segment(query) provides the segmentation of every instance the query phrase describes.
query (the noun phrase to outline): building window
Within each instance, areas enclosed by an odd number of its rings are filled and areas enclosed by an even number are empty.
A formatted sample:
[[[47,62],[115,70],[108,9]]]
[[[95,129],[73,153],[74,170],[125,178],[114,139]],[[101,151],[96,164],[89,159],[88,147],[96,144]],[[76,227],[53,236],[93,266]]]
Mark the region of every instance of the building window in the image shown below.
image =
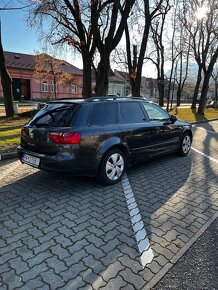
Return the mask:
[[[41,84],[41,91],[44,92],[48,92],[48,82],[47,81],[43,81]]]
[[[72,88],[72,93],[77,93],[77,85],[74,85],[73,83]]]

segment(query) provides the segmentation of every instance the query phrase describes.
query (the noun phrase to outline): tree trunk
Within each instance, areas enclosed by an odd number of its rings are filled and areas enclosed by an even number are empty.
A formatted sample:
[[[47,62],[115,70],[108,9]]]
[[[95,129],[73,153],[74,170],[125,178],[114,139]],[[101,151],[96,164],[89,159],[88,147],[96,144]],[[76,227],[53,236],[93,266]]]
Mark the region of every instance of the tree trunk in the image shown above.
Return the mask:
[[[89,52],[82,52],[83,64],[83,86],[82,95],[84,99],[92,97],[92,83],[91,64],[92,64],[90,54],[89,56]]]
[[[181,99],[182,89],[180,85],[179,84],[177,91],[177,106],[180,106],[181,104]]]
[[[213,70],[213,69],[218,57],[218,46],[217,48],[211,59],[207,70],[204,67],[204,80],[202,89],[201,94],[201,98],[198,110],[198,114],[200,114],[204,115],[205,105],[206,107],[207,96],[209,88],[209,83]]]
[[[141,46],[141,47],[138,59],[136,76],[135,85],[135,96],[139,97],[140,95],[141,81],[143,62],[144,64],[144,58],[147,46],[148,39],[151,23],[150,15],[147,16],[147,21],[145,22],[145,26],[144,30],[143,35]]]
[[[194,110],[196,109],[197,99],[198,95],[201,82],[202,78],[202,69],[200,66],[198,69],[198,74],[196,83],[193,97],[191,109],[195,109]]]
[[[162,108],[164,105],[165,90],[165,86],[164,71],[164,47],[162,43],[162,39],[161,41],[161,45],[160,43],[161,48],[160,53],[160,76],[158,80],[159,81],[158,83],[159,99],[159,104]]]
[[[218,77],[216,77],[215,82],[215,96],[214,105],[217,105],[218,103]]]
[[[171,97],[171,110],[172,108],[173,98],[173,94],[171,94],[172,80],[173,73],[174,63],[175,60],[173,58],[172,62],[170,74],[170,78],[169,78],[167,90],[168,90],[167,93],[167,111],[169,111],[170,99],[170,95]]]
[[[101,58],[96,71],[96,83],[95,92],[96,96],[107,96],[108,92],[108,83],[109,85],[108,77],[110,68],[110,64],[109,55],[101,55]]]
[[[0,69],[1,85],[2,83],[4,101],[6,116],[9,117],[13,117],[14,115],[13,99],[12,92],[12,80],[9,73],[6,68],[4,55],[2,43],[1,38],[1,25],[0,27]]]
[[[207,95],[209,87],[209,82],[210,78],[209,74],[206,74],[204,78],[204,80],[201,92],[201,97],[198,110],[198,114],[204,115],[205,105],[206,107]]]
[[[160,77],[158,80],[158,84],[159,100],[159,106],[163,107],[164,105],[164,98],[165,90],[164,81],[164,77]]]
[[[137,74],[137,76],[135,80],[134,79],[134,83],[132,89],[132,95],[135,97],[140,97],[141,81],[141,74]]]

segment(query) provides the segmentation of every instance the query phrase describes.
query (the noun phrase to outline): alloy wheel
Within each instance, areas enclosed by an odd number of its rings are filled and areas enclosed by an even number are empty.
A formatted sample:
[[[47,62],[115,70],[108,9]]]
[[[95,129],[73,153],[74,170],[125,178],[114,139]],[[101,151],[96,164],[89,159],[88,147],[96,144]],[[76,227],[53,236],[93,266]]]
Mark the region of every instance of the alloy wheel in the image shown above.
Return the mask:
[[[183,140],[182,147],[183,153],[186,154],[190,151],[191,145],[191,139],[189,135],[186,135]]]
[[[108,159],[106,163],[106,174],[108,178],[109,179],[113,181],[117,180],[122,174],[124,169],[124,160],[121,154],[117,153],[113,153]]]

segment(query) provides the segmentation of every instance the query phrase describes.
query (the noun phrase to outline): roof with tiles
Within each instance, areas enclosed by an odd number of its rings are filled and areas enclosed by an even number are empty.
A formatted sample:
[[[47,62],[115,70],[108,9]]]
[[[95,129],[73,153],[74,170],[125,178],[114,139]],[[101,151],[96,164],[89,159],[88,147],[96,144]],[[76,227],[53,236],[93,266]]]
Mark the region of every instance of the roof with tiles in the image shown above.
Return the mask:
[[[34,68],[34,55],[23,54],[19,53],[11,52],[4,52],[4,53],[6,64],[7,67],[12,68],[26,69],[33,70]]]
[[[6,64],[7,67],[10,68],[25,69],[30,70],[34,70],[35,64],[35,56],[33,55],[19,53],[13,52],[9,52],[5,51],[4,53]],[[77,75],[83,75],[83,71],[82,70],[63,60],[59,60],[61,63],[62,68],[65,72],[70,73]]]

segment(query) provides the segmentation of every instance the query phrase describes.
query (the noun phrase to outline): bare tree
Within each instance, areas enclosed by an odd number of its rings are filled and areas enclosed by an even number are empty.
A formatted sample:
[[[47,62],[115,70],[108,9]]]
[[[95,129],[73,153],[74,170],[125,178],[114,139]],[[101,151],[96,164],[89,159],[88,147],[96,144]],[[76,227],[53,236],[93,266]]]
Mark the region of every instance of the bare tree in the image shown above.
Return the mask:
[[[183,31],[183,26],[181,26],[181,30],[180,33],[181,37],[180,42],[180,51],[178,55],[179,57],[179,68],[178,77],[176,78],[177,82],[177,106],[180,106],[181,102],[181,97],[185,83],[187,79],[188,73],[188,69],[190,53],[190,36],[186,35],[184,35],[185,33],[184,29]],[[187,38],[188,36],[188,40]]]
[[[15,112],[14,111],[13,103],[12,88],[12,80],[10,75],[6,67],[4,54],[1,37],[1,22],[0,24],[0,69],[1,85],[2,83],[4,101],[6,116],[9,117],[13,117]]]
[[[64,0],[60,1],[54,0],[49,1],[36,1],[31,12],[32,19],[31,20],[32,25],[36,25],[38,24],[41,29],[43,26],[43,22],[50,23],[50,26],[47,32],[47,41],[52,43],[53,45],[58,44],[62,45],[67,44],[76,49],[81,54],[83,63],[83,91],[82,93],[84,98],[88,98],[92,95],[91,78],[91,70],[93,58],[96,48],[95,42],[93,39],[93,33],[90,18],[91,18],[90,11],[90,3],[86,1],[72,0],[74,1]],[[99,15],[98,14],[94,16],[98,19]]]
[[[171,9],[170,17],[169,26],[172,27],[172,34],[171,36],[168,40],[170,48],[168,50],[168,61],[170,61],[170,74],[168,79],[167,90],[167,111],[169,111],[170,102],[171,100],[171,107],[172,109],[174,91],[175,85],[175,75],[177,70],[177,66],[178,50],[176,39],[176,33],[178,30],[177,12],[178,10],[178,1],[175,1],[174,4],[172,11]]]
[[[162,5],[161,4],[160,10],[161,14],[157,17],[156,17],[151,25],[152,39],[154,43],[156,57],[149,57],[149,59],[153,62],[156,67],[157,73],[158,88],[159,96],[159,104],[160,106],[164,106],[165,84],[165,74],[164,69],[165,59],[165,55],[164,38],[163,40],[164,32],[164,27],[166,22],[166,18],[167,14],[171,7],[168,0]]]
[[[94,16],[97,14],[99,3],[95,0],[91,6],[92,16],[91,20],[93,29],[93,34],[95,41],[97,47],[100,55],[100,60],[97,67],[95,71],[96,77],[96,84],[95,93],[99,96],[107,94],[108,86],[108,75],[110,67],[110,57],[111,53],[117,46],[122,36],[131,10],[135,0],[128,0],[124,1],[111,1],[111,4],[107,6],[105,10],[102,10],[102,14],[97,23],[98,19]]]
[[[204,78],[201,93],[201,97],[198,110],[198,114],[204,114],[204,111],[206,103],[207,95],[209,87],[209,83],[212,73],[214,65],[216,62],[218,55],[217,36],[218,38],[218,6],[216,0],[207,0],[203,2],[199,0],[192,0],[187,3],[187,9],[188,11],[185,19],[184,20],[186,28],[190,34],[191,40],[191,46],[194,56],[196,62],[198,66],[198,73],[194,95],[192,104],[192,108],[195,109],[203,73]]]
[[[44,54],[39,54],[35,56],[35,64],[34,75],[34,79],[40,83],[44,80],[50,81],[53,85],[54,98],[56,99],[57,97],[57,85],[60,84],[70,85],[73,80],[75,79],[72,74],[69,73],[65,71],[66,63],[63,61],[50,56],[50,55],[43,53]]]
[[[139,17],[134,10],[134,17],[139,19],[138,24],[143,30],[139,32],[141,36],[141,40],[140,45],[134,45],[132,50],[131,48],[132,44],[131,43],[130,28],[131,30],[131,23],[127,24],[125,30],[126,41],[126,45],[128,64],[128,68],[130,77],[130,81],[132,90],[132,94],[136,96],[140,96],[140,89],[141,83],[142,69],[145,57],[145,54],[147,47],[151,25],[154,18],[157,17],[163,13],[163,6],[164,0],[156,1],[151,1],[151,4],[148,0],[138,1],[136,8],[139,11],[140,15]]]
[[[70,1],[66,0],[56,1],[58,0],[53,0],[49,1],[44,1],[36,2],[33,14],[35,17],[39,16],[40,20],[49,19],[51,20],[51,25],[49,33],[49,36],[53,44],[61,44],[66,43],[73,46],[82,56],[83,64],[83,97],[90,97],[92,94],[91,79],[91,68],[94,66],[96,77],[96,84],[95,93],[98,95],[104,95],[107,93],[108,85],[108,74],[110,66],[110,55],[113,50],[118,44],[122,36],[127,19],[135,0],[97,0],[93,1],[77,0]],[[92,59],[98,50],[99,60],[97,67],[95,67]]]
[[[172,108],[173,99],[175,90],[176,94],[176,105],[180,107],[182,93],[184,89],[185,83],[188,77],[188,72],[190,56],[190,36],[187,32],[184,26],[184,19],[186,16],[187,11],[186,8],[186,0],[181,1],[175,0],[173,7],[170,14],[170,20],[168,23],[169,26],[168,29],[173,32],[168,33],[168,39],[169,47],[166,54],[167,61],[171,64],[170,73],[168,80],[167,99],[167,109],[168,111],[170,106]]]

